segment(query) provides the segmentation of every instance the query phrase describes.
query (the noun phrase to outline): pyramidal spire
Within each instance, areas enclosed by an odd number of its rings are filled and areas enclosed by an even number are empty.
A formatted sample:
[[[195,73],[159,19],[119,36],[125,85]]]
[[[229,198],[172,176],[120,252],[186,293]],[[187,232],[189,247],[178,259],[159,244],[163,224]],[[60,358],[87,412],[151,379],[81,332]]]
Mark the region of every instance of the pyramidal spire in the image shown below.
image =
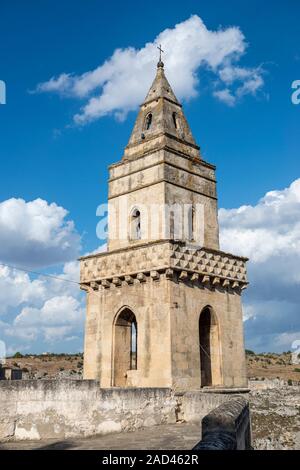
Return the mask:
[[[180,104],[175,95],[165,75],[164,70],[164,63],[160,60],[157,65],[157,69],[156,76],[147,94],[143,104],[147,103],[152,100],[160,98],[164,98],[172,101],[178,105]]]
[[[164,70],[164,64],[161,59],[161,54],[162,50],[159,46],[160,55],[155,78],[148,92],[144,101],[141,105],[131,136],[125,150],[123,159],[134,159],[153,149],[160,149],[168,147],[180,152],[189,157],[194,158],[200,158],[199,148],[195,141],[183,112],[182,107],[171,87],[166,77]]]

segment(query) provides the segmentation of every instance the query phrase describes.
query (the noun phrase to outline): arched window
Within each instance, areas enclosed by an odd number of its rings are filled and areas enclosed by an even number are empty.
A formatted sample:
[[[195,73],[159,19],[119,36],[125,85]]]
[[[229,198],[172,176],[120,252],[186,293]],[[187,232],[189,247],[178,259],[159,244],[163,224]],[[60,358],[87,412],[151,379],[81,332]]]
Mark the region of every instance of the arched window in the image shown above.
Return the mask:
[[[173,112],[172,115],[173,123],[175,128],[177,129],[177,116],[176,112]]]
[[[152,113],[149,113],[146,117],[145,125],[145,129],[148,130],[150,129],[152,122]]]
[[[128,308],[124,308],[117,317],[114,327],[114,386],[120,386],[118,387],[126,386],[127,378],[127,372],[130,370],[137,370],[137,322],[134,313]]]
[[[196,225],[195,208],[194,206],[190,206],[188,210],[188,237],[187,237],[189,241],[194,241],[195,239]]]
[[[170,213],[170,239],[174,239],[175,237],[175,214],[173,210],[171,210]]]
[[[130,222],[130,239],[133,240],[140,240],[141,238],[141,216],[140,211],[136,208],[135,207],[131,213]]]
[[[206,306],[201,312],[199,320],[199,336],[200,356],[201,378],[201,387],[221,385],[221,364],[220,345],[219,328],[216,316],[210,306]]]

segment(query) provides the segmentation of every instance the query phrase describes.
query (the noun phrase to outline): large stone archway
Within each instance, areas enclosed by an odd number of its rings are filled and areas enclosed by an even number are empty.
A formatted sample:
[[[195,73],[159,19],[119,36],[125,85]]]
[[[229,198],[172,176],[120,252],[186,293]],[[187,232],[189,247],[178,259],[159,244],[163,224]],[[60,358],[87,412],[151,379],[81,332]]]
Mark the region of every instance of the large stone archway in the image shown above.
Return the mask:
[[[207,306],[201,312],[199,320],[199,336],[200,356],[201,378],[201,387],[210,386],[217,386],[222,384],[221,361],[221,354],[219,328],[216,316],[211,307]]]
[[[113,385],[119,387],[123,387],[127,385],[127,374],[129,370],[137,369],[137,322],[134,313],[128,308],[124,308],[117,317],[114,326],[114,357],[113,366],[114,374]]]

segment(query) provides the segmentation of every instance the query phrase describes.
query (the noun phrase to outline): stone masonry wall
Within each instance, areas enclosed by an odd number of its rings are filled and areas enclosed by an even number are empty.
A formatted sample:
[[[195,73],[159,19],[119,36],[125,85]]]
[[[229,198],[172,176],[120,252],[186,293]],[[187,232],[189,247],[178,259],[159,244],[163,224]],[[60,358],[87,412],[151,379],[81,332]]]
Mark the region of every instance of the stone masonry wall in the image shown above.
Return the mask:
[[[103,389],[99,388],[99,382],[91,380],[63,380],[59,381],[51,380],[25,380],[21,381],[0,381],[0,440],[66,439],[71,437],[86,436],[132,431],[141,428],[179,421],[194,422],[201,422],[204,416],[219,405],[231,398],[232,394],[216,394],[197,391],[178,394],[168,388],[117,388]]]
[[[0,425],[0,440],[12,439],[16,440],[29,439],[44,439],[48,438],[63,439],[78,436],[84,436],[134,430],[143,427],[176,422],[176,400],[169,389],[100,389],[97,381],[70,381],[66,380],[58,381],[39,381],[29,380],[10,382],[4,381],[0,383],[0,406],[1,410]]]

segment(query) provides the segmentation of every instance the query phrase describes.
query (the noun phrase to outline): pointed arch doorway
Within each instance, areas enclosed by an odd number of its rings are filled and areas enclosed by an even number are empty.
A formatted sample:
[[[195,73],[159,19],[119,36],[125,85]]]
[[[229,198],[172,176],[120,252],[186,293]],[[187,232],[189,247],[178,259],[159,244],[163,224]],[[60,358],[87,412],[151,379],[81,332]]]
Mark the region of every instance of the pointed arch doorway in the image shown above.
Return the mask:
[[[218,386],[222,384],[221,363],[219,328],[216,316],[210,306],[206,306],[201,312],[199,320],[199,335],[200,357],[201,379],[201,387],[210,386]]]
[[[127,380],[127,374],[129,370],[137,369],[137,322],[134,313],[128,308],[124,308],[117,317],[114,326],[114,347],[113,370],[113,386],[122,387],[126,386]]]

